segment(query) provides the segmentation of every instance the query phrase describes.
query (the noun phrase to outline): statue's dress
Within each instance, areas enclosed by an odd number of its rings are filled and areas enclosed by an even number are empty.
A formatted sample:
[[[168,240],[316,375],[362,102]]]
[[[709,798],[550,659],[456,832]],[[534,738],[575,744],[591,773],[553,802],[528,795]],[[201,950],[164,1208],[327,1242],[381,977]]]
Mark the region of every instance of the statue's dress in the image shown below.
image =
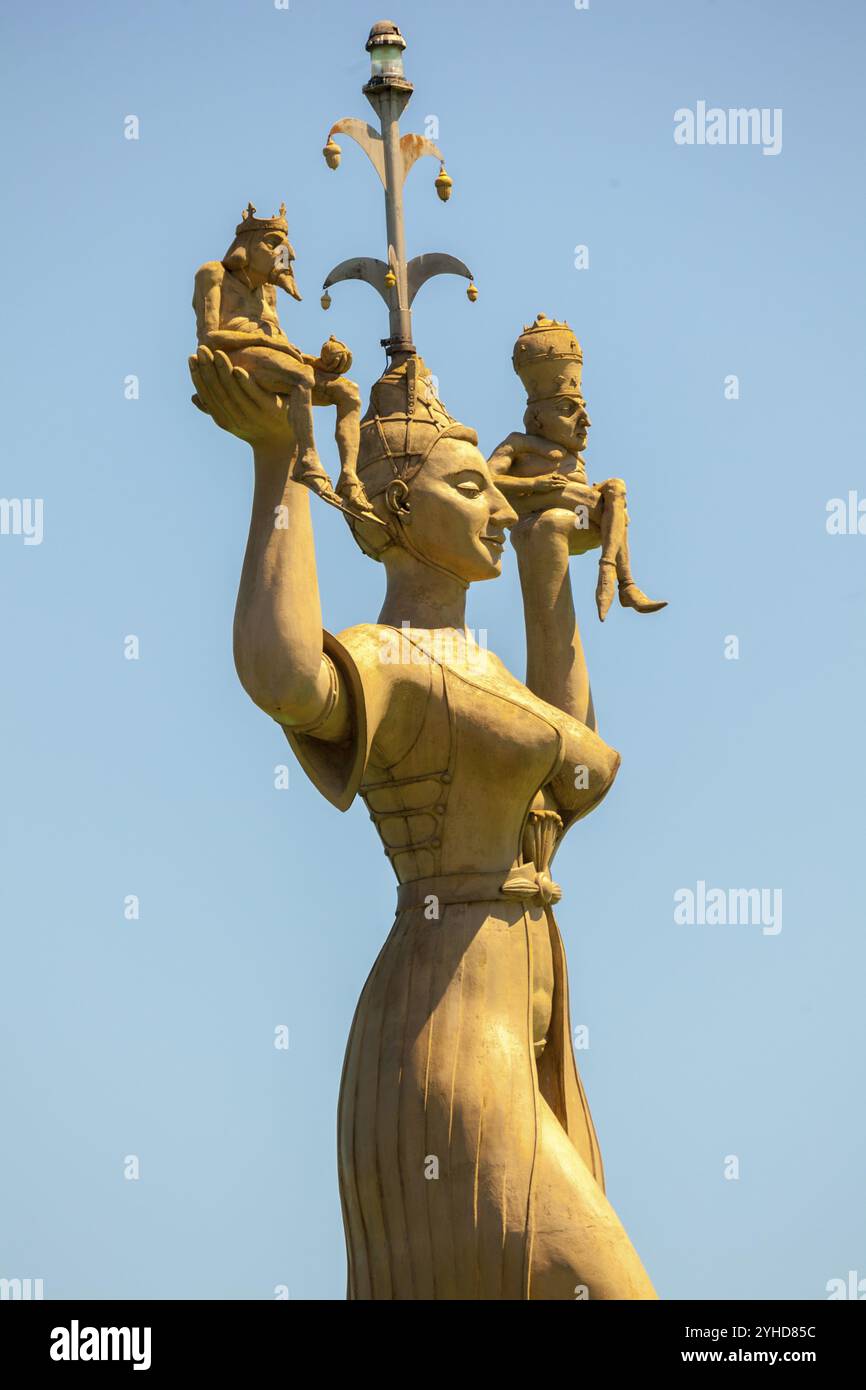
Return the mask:
[[[350,693],[353,715],[352,741],[339,747],[286,729],[299,760],[321,791],[342,810],[361,794],[399,881],[396,918],[359,1000],[347,1048],[339,1104],[339,1173],[349,1264],[350,1299],[503,1299],[599,1297],[653,1298],[653,1289],[605,1194],[600,1150],[572,1051],[565,955],[551,907],[559,893],[549,874],[550,856],[568,826],[599,803],[615,776],[620,757],[587,727],[532,695],[491,652],[430,656],[430,634],[362,625],[325,640],[325,650]],[[384,662],[397,660],[392,679],[407,686],[421,717],[407,732],[405,752],[384,766],[367,710]],[[541,939],[553,966],[552,1004],[539,1038],[534,1005],[534,954]]]

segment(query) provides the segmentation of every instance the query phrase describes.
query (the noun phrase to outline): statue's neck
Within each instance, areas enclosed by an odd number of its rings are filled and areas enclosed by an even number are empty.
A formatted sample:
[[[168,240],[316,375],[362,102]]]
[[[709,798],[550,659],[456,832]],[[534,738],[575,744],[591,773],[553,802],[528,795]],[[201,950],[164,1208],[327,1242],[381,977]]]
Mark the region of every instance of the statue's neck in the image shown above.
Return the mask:
[[[408,623],[409,627],[433,629],[452,628],[463,631],[466,623],[466,600],[467,586],[460,580],[434,568],[403,552],[396,557],[389,551],[390,562],[386,561],[388,576],[386,595],[379,619],[380,623],[399,628]]]

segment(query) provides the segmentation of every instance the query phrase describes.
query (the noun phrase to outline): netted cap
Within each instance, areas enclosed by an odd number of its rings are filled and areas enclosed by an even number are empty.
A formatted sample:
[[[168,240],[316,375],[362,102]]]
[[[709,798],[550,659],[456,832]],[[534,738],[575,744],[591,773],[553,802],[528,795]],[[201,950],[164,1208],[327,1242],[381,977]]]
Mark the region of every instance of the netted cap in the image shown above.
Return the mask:
[[[463,440],[477,447],[478,439],[476,432],[456,421],[441,402],[428,369],[421,358],[414,354],[391,363],[372,388],[369,405],[361,424],[357,473],[368,502],[374,502],[395,479],[409,484],[417,475],[440,440],[447,438]],[[388,536],[383,535],[381,528],[373,529],[346,516],[357,541],[367,555],[378,559],[392,543],[405,544],[405,538],[396,524],[388,523]]]
[[[415,477],[437,443],[445,437],[461,439],[477,446],[478,439],[475,431],[462,425],[453,418],[439,399],[429,372],[420,356],[412,355],[395,365],[391,365],[372,388],[369,406],[361,424],[361,439],[357,468],[368,498],[372,501],[396,478],[409,482]]]
[[[580,396],[583,355],[580,345],[569,325],[548,318],[540,313],[533,324],[525,328],[515,344],[513,352],[513,365],[525,388],[530,403],[563,395]]]

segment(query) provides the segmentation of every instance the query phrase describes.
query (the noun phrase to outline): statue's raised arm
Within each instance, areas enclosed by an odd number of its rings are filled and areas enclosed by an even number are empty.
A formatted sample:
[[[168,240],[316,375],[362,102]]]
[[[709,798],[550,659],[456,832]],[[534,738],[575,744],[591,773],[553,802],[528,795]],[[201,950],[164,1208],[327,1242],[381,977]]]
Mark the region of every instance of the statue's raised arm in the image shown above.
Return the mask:
[[[340,737],[345,733],[345,707],[334,708],[331,677],[323,655],[322,625],[308,489],[295,482],[291,474],[298,448],[284,400],[255,384],[244,367],[233,367],[224,353],[201,346],[189,362],[196,393],[192,401],[221,428],[248,442],[253,447],[255,476],[251,522],[235,614],[234,655],[240,681],[255,703],[279,722],[293,727],[319,723],[328,714],[330,725],[321,724],[323,736]]]

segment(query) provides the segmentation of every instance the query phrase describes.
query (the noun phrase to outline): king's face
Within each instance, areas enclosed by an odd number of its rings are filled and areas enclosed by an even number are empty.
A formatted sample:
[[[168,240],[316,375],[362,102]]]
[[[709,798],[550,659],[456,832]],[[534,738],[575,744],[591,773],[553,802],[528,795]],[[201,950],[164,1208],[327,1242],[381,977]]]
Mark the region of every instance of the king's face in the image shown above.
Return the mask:
[[[286,234],[278,230],[270,230],[252,238],[247,250],[247,270],[252,282],[260,284],[271,284],[283,289],[296,300],[300,299],[292,268],[294,252]]]
[[[288,257],[284,249],[287,245],[287,236],[279,231],[268,231],[252,237],[247,248],[247,268],[249,273],[257,278],[269,281],[281,262],[288,264]]]

